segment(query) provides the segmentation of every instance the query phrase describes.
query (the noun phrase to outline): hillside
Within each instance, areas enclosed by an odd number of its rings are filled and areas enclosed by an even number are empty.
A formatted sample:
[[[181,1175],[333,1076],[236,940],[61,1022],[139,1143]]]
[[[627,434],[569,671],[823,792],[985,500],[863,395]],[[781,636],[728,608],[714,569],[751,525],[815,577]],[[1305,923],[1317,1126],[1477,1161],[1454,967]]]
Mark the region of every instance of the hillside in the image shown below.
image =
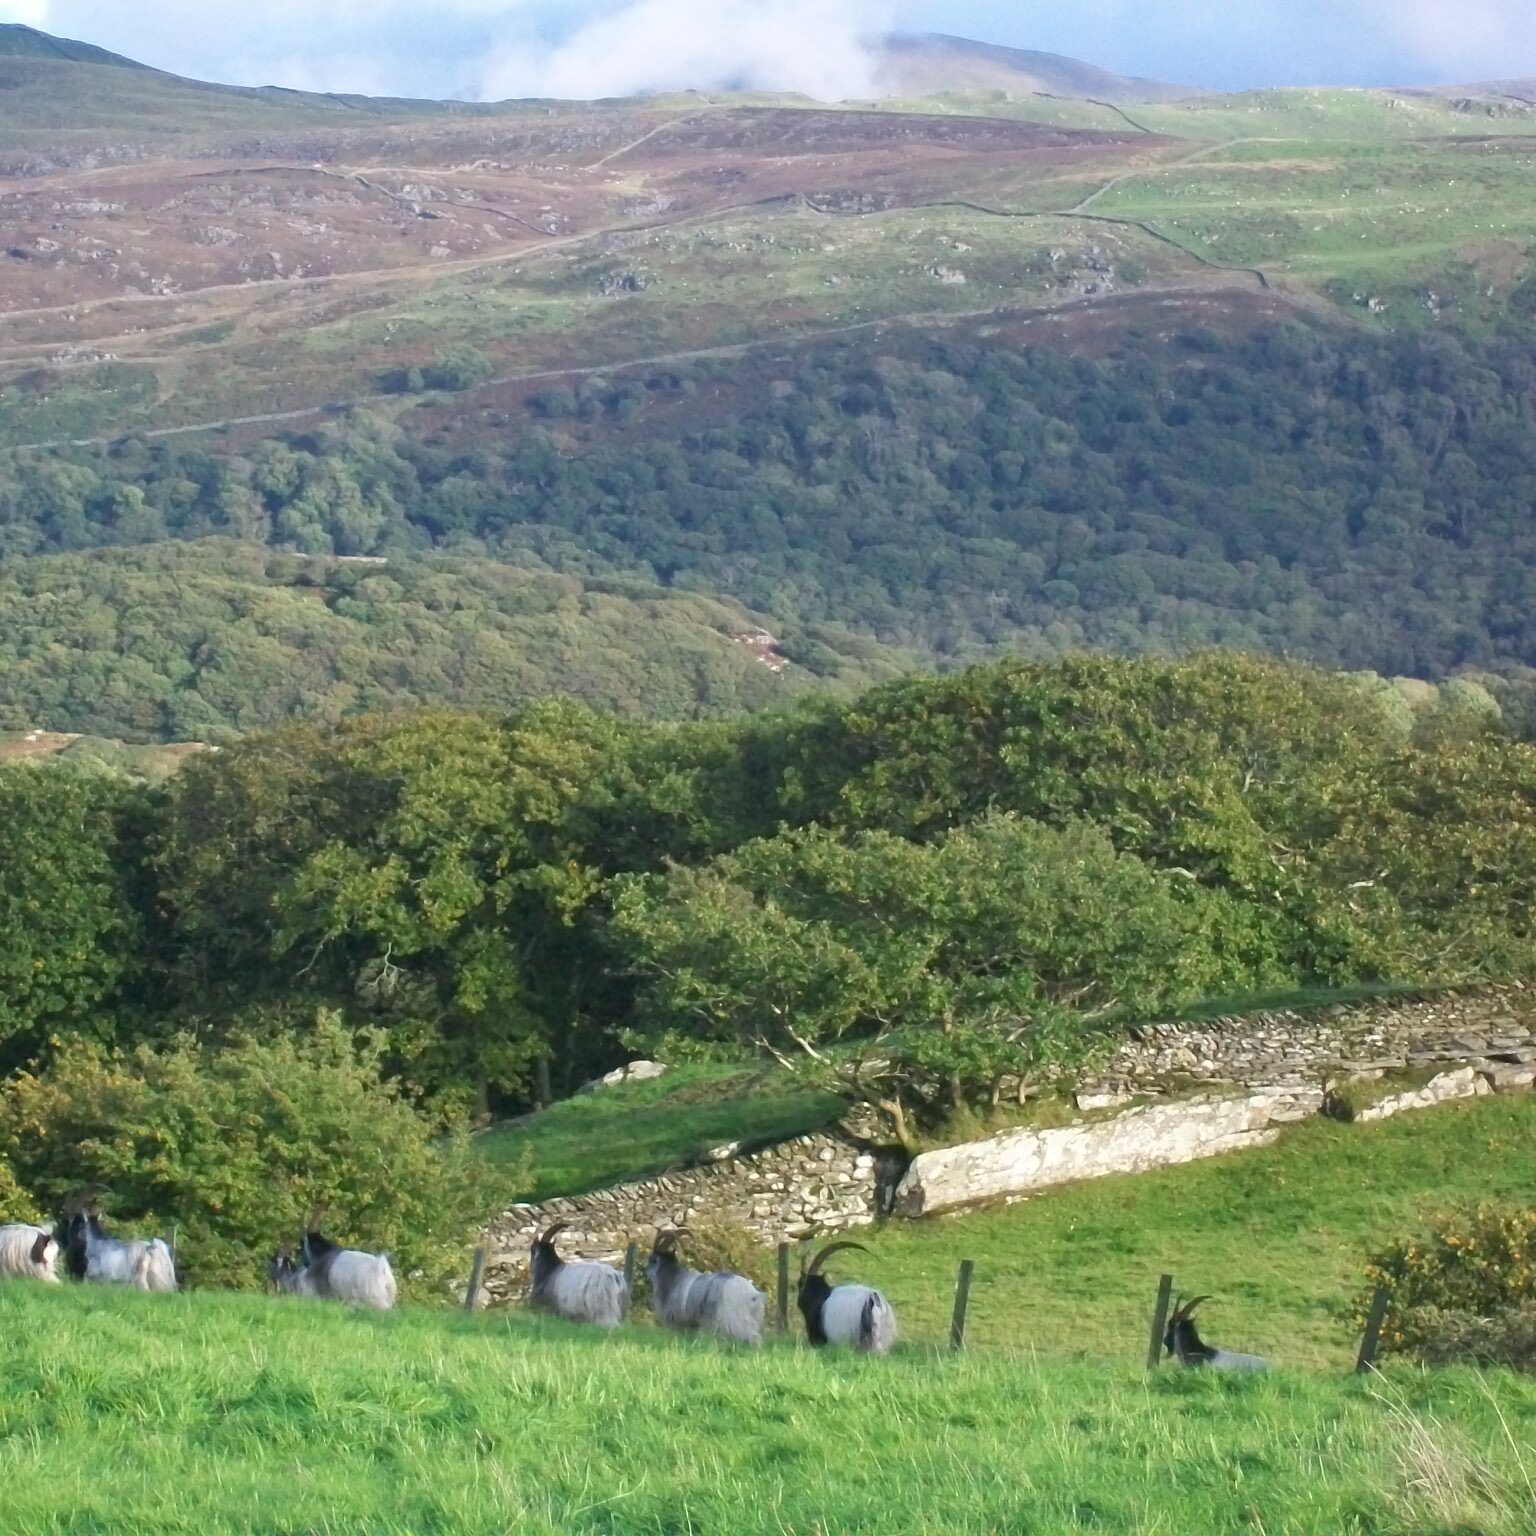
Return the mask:
[[[23,30],[0,65],[0,218],[0,535],[7,561],[213,534],[320,554],[399,556],[428,550],[740,603],[783,640],[815,627],[942,666],[999,651],[1173,651],[1211,644],[1297,655],[1328,665],[1439,677],[1468,668],[1520,677],[1536,660],[1528,619],[1531,399],[1526,358],[1536,319],[1536,214],[1528,194],[1536,109],[1509,96],[1295,90],[1191,98],[1025,53],[945,38],[897,40],[892,58],[949,74],[945,97],[826,108],[799,99],[693,94],[600,103],[440,104],[232,89],[66,56]],[[129,703],[16,723],[139,734],[124,716],[167,688],[156,672]],[[631,682],[591,683],[608,700],[640,697]],[[659,691],[675,704],[696,690],[678,679]]]
[[[61,38],[26,25],[4,22],[0,27],[0,59],[29,59],[62,60],[73,63],[115,66],[142,71],[148,67],[120,55],[81,41]]]
[[[1176,100],[1195,93],[1186,88],[1152,80],[1123,77],[1065,56],[996,45],[945,34],[894,35],[884,40],[876,55],[878,76],[889,95],[913,98],[962,93],[1001,91],[1009,95],[1042,94],[1124,103]]]

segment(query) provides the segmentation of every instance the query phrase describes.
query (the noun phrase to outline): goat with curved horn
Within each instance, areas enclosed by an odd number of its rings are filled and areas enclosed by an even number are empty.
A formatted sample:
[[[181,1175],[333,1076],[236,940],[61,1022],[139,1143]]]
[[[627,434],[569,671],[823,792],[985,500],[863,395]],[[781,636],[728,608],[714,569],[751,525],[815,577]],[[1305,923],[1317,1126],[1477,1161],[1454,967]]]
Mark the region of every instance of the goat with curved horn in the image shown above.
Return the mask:
[[[1166,1350],[1186,1368],[1208,1368],[1227,1371],[1264,1371],[1269,1363],[1262,1357],[1226,1351],[1206,1344],[1200,1337],[1193,1319],[1194,1312],[1202,1303],[1211,1299],[1210,1295],[1201,1295],[1181,1304],[1176,1300],[1165,1331],[1164,1342]]]
[[[119,1239],[108,1235],[101,1222],[102,1210],[92,1189],[70,1200],[53,1236],[65,1256],[67,1271],[74,1280],[129,1286],[143,1291],[169,1292],[177,1290],[174,1262],[168,1245],[161,1239]]]
[[[600,1262],[568,1261],[560,1257],[553,1239],[569,1225],[564,1220],[552,1223],[530,1246],[530,1306],[571,1321],[609,1328],[620,1325],[628,1309],[631,1290],[622,1270]]]
[[[702,1274],[684,1265],[677,1253],[678,1242],[688,1233],[687,1228],[658,1231],[646,1268],[651,1285],[656,1318],[663,1326],[682,1331],[702,1331],[754,1347],[761,1345],[767,1298],[746,1276],[726,1271]]]
[[[869,1252],[863,1244],[845,1239],[824,1246],[807,1264],[803,1259],[797,1289],[797,1303],[804,1321],[809,1342],[816,1347],[839,1345],[872,1354],[886,1354],[894,1345],[898,1334],[894,1310],[880,1291],[858,1283],[832,1286],[821,1272],[826,1261],[837,1253],[850,1250]]]

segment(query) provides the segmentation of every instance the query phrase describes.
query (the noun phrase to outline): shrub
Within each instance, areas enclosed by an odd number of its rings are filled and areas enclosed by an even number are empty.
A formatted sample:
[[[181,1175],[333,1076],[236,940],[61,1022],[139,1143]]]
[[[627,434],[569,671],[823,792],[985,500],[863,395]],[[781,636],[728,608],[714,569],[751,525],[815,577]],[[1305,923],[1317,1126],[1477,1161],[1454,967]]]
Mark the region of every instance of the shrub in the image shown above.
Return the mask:
[[[1382,1331],[1382,1350],[1429,1356],[1440,1344],[1447,1317],[1465,1320],[1499,1318],[1520,1308],[1536,1305],[1536,1210],[1505,1210],[1483,1207],[1440,1216],[1422,1236],[1396,1243],[1370,1260],[1366,1272],[1369,1285],[1364,1302],[1380,1286],[1392,1293],[1392,1304]]]
[[[1526,1302],[1486,1317],[1462,1313],[1441,1313],[1437,1315],[1435,1328],[1419,1350],[1420,1358],[1431,1364],[1473,1364],[1483,1366],[1500,1366],[1536,1374],[1536,1302]]]
[[[277,1242],[295,1238],[313,1205],[328,1208],[327,1230],[339,1241],[390,1253],[401,1276],[425,1291],[462,1268],[468,1232],[492,1199],[489,1178],[461,1138],[447,1137],[381,1076],[381,1044],[376,1038],[357,1043],[335,1016],[323,1015],[307,1037],[241,1037],[213,1052],[184,1037],[159,1052],[145,1046],[125,1056],[82,1041],[64,1048],[44,1076],[22,1075],[0,1092],[0,1151],[39,1200],[55,1209],[83,1186],[98,1186],[110,1216],[157,1231],[179,1225],[178,1263],[193,1284],[255,1284]]]
[[[8,1162],[0,1157],[0,1224],[14,1222],[35,1222],[40,1219],[41,1213],[33,1200],[21,1186]]]

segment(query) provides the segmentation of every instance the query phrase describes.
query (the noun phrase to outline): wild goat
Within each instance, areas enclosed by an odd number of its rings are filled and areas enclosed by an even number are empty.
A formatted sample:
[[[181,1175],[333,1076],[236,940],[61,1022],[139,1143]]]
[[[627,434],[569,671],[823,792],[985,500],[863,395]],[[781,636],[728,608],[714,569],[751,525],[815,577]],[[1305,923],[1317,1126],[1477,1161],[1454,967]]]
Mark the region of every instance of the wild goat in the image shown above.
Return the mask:
[[[830,1285],[820,1268],[831,1255],[843,1250],[869,1251],[860,1243],[840,1240],[824,1248],[806,1265],[803,1258],[797,1288],[797,1303],[803,1317],[809,1342],[814,1346],[840,1345],[871,1354],[887,1354],[897,1339],[897,1325],[894,1310],[878,1290],[859,1284]]]
[[[161,1239],[119,1239],[109,1236],[100,1224],[100,1210],[93,1205],[73,1207],[54,1235],[63,1248],[67,1272],[77,1281],[123,1285],[145,1291],[172,1292],[178,1288],[170,1247]]]
[[[612,1329],[622,1322],[629,1304],[629,1286],[622,1271],[610,1265],[594,1262],[567,1262],[560,1257],[552,1240],[569,1224],[558,1221],[546,1229],[530,1246],[530,1305],[568,1320]]]
[[[656,1317],[663,1326],[677,1330],[710,1332],[732,1341],[756,1347],[761,1345],[767,1297],[747,1277],[728,1272],[701,1274],[685,1266],[677,1256],[676,1245],[687,1229],[658,1233],[645,1269],[651,1284]]]
[[[0,1227],[0,1275],[35,1279],[48,1283],[59,1283],[55,1262],[59,1252],[59,1244],[53,1232],[41,1227],[24,1224],[8,1224]]]
[[[1193,1318],[1194,1310],[1210,1296],[1199,1296],[1181,1306],[1175,1300],[1175,1309],[1168,1323],[1164,1339],[1165,1348],[1187,1368],[1205,1367],[1228,1371],[1261,1371],[1267,1369],[1267,1361],[1262,1357],[1225,1351],[1205,1344],[1199,1337]]]
[[[378,1310],[392,1310],[397,1296],[396,1281],[387,1255],[378,1255],[342,1248],[311,1227],[301,1241],[301,1264],[295,1264],[290,1249],[282,1247],[267,1268],[270,1280],[279,1291],[288,1294],[335,1301]]]

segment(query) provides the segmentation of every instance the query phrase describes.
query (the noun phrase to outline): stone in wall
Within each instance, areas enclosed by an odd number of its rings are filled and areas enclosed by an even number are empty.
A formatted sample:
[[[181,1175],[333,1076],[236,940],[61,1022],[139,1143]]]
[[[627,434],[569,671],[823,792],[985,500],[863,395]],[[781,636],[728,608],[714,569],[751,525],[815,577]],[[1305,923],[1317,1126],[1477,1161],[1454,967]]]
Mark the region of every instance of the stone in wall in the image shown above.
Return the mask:
[[[1018,1130],[964,1145],[922,1154],[913,1161],[896,1192],[892,1213],[905,1217],[927,1216],[1000,1196],[1023,1193],[1115,1173],[1133,1173],[1212,1156],[1274,1140],[1280,1123],[1318,1112],[1322,1102],[1322,1090],[1302,1089],[1223,1099],[1199,1099],[1133,1109],[1102,1121],[1042,1130]]]
[[[1489,1094],[1495,1090],[1488,1076],[1471,1066],[1454,1071],[1440,1074],[1422,1087],[1388,1096],[1360,1110],[1355,1117],[1357,1122],[1380,1121],[1405,1111],[1431,1107],[1442,1103]]]

